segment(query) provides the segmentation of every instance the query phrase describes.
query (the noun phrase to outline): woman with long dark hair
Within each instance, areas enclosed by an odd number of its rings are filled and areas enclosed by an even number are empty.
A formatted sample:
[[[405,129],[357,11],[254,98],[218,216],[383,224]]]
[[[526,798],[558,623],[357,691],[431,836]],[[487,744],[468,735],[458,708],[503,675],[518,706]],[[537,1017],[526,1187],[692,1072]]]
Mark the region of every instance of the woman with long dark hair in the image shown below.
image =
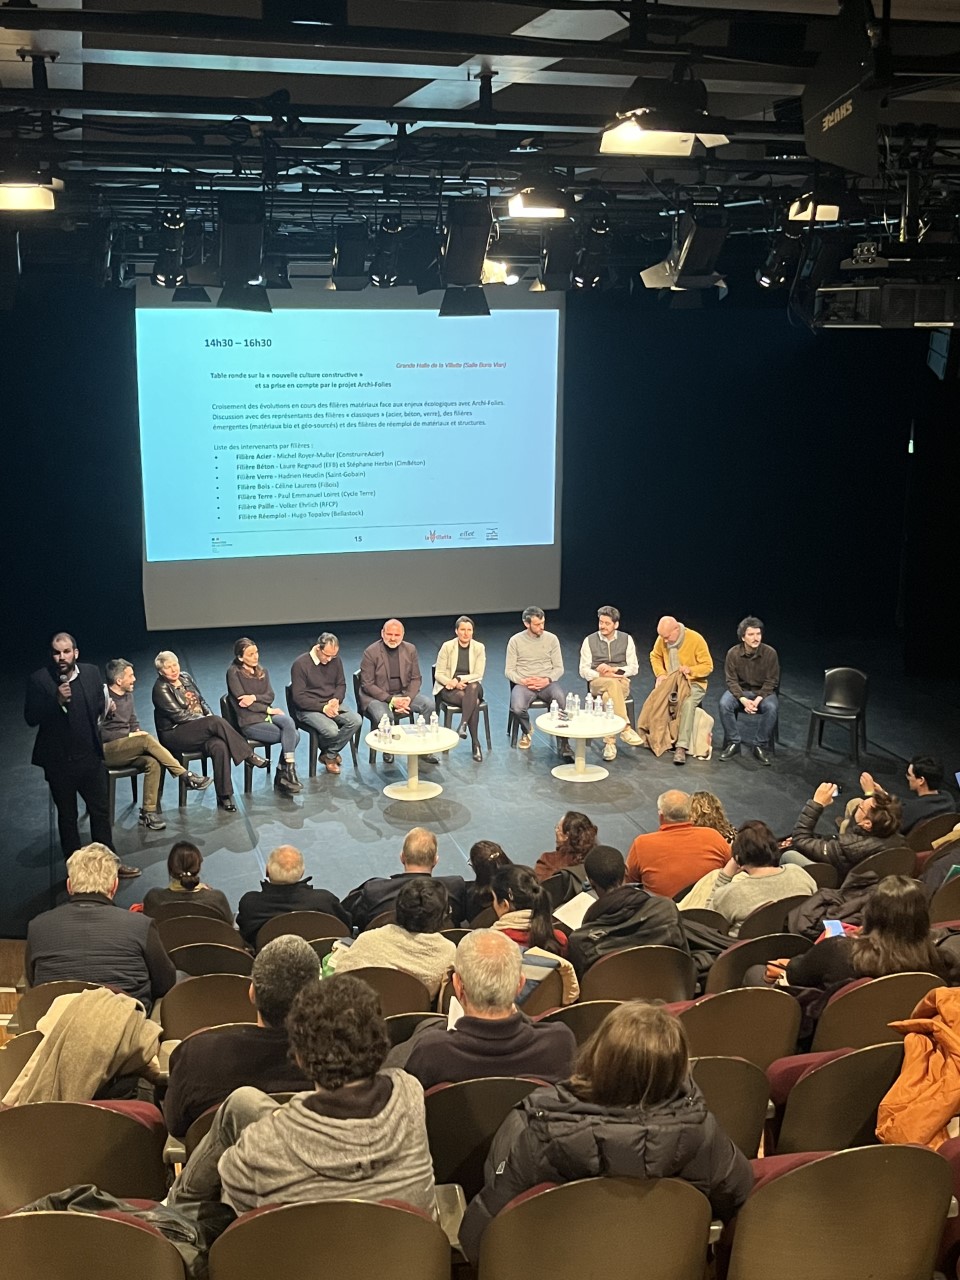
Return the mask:
[[[689,1074],[689,1051],[682,1023],[662,1007],[631,1000],[613,1010],[579,1052],[573,1076],[568,1082],[536,1089],[505,1119],[491,1145],[486,1185],[469,1206],[461,1226],[460,1243],[469,1261],[476,1266],[484,1228],[514,1197],[542,1182],[560,1183],[612,1174],[640,1178],[677,1178],[690,1183],[709,1198],[714,1215],[728,1220],[745,1200],[754,1182],[750,1163],[718,1125]]]
[[[469,855],[469,863],[475,874],[475,881],[467,884],[464,915],[464,920],[469,924],[482,912],[492,907],[492,894],[491,885],[493,876],[498,869],[513,865],[510,858],[498,843],[488,840],[478,840],[472,845]]]
[[[234,645],[234,658],[226,674],[227,689],[241,732],[248,738],[266,745],[281,744],[281,758],[274,777],[274,787],[291,795],[303,790],[296,770],[295,751],[300,735],[292,718],[275,704],[275,696],[267,670],[260,665],[258,646],[248,636],[238,638]]]
[[[150,915],[159,907],[177,903],[194,902],[213,907],[230,925],[234,924],[234,914],[225,895],[201,881],[202,854],[197,846],[187,841],[178,841],[171,848],[167,862],[169,881],[167,888],[153,888],[145,894],[143,906],[145,914]]]
[[[563,869],[581,866],[586,856],[597,844],[598,832],[597,827],[586,814],[576,811],[567,811],[555,827],[556,849],[541,854],[534,868],[535,876],[542,882]]]
[[[538,982],[548,975],[551,968],[558,968],[563,982],[563,1004],[570,1004],[579,996],[579,984],[573,967],[565,957],[566,937],[553,927],[551,899],[529,867],[511,865],[497,870],[494,874],[491,886],[496,921],[491,927],[510,936],[530,958],[523,971],[527,986],[521,990],[518,1002],[521,1006]],[[539,961],[540,956],[545,962],[548,956],[557,957],[552,966]]]

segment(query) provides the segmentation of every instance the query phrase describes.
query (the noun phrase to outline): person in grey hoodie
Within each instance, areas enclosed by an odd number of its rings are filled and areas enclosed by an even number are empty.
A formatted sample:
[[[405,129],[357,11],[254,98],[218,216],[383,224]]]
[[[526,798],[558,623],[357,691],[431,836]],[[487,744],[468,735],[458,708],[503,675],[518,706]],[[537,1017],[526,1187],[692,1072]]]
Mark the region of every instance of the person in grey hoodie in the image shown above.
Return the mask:
[[[295,1059],[316,1090],[298,1094],[283,1105],[255,1088],[237,1088],[221,1106],[208,1134],[195,1149],[170,1192],[167,1203],[186,1213],[198,1213],[203,1204],[220,1200],[239,1214],[266,1204],[288,1204],[341,1199],[400,1200],[433,1215],[435,1211],[434,1180],[425,1124],[422,1086],[400,1069],[382,1068],[390,1043],[374,990],[352,975],[337,975],[307,985],[294,1000],[286,1025]]]

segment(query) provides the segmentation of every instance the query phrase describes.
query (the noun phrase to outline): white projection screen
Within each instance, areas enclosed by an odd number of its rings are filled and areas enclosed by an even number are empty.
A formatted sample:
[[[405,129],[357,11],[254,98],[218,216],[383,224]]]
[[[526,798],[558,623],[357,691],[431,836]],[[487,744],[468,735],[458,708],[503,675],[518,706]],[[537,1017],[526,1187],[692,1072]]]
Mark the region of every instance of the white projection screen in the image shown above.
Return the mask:
[[[271,290],[272,314],[172,303],[172,292],[142,282],[137,288],[136,335],[143,499],[143,581],[147,626],[152,630],[513,611],[535,601],[548,608],[559,604],[561,409],[563,327],[562,294],[489,287],[490,317],[438,317],[440,293],[421,295],[408,288],[336,293],[309,279],[288,290]]]

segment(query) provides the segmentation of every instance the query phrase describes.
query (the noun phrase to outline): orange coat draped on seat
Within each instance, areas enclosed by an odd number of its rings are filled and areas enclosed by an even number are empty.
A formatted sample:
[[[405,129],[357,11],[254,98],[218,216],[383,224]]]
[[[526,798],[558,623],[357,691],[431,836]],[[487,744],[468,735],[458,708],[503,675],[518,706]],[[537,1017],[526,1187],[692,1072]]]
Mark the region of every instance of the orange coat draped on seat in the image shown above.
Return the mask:
[[[883,1099],[878,1110],[877,1136],[881,1142],[891,1144],[918,1143],[936,1150],[948,1137],[947,1124],[960,1110],[960,989],[940,986],[927,994],[916,1007],[911,1018],[891,1023],[892,1028],[905,1034],[904,1059],[899,1077]]]

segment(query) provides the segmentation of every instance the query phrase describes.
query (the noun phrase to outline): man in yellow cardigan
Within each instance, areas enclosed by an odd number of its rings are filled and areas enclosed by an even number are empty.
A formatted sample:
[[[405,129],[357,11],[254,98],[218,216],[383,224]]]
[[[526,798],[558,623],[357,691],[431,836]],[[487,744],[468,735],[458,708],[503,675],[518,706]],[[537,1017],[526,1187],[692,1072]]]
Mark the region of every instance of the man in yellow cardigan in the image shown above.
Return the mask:
[[[673,760],[675,765],[684,765],[691,740],[695,709],[702,701],[707,688],[707,676],[713,671],[713,661],[704,637],[670,615],[660,618],[657,629],[657,639],[650,654],[650,664],[658,686],[671,673],[678,670],[690,680],[690,693],[680,707],[678,735]]]

